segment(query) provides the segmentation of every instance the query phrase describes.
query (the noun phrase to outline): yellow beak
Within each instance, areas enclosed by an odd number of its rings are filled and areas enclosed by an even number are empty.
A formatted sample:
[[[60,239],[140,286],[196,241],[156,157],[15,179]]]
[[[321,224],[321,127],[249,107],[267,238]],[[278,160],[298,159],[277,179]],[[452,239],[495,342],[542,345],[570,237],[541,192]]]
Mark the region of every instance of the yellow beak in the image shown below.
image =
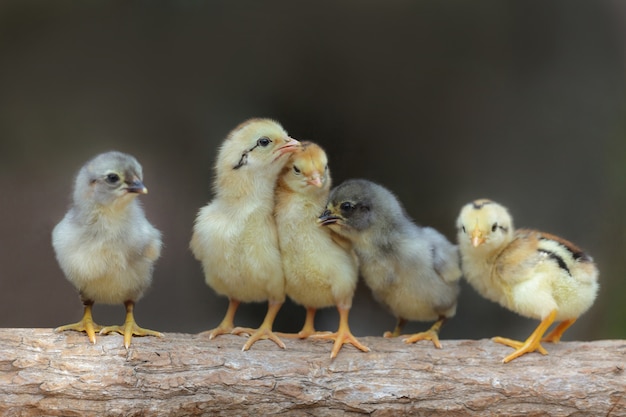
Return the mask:
[[[478,225],[477,224],[474,229],[470,234],[470,236],[471,242],[473,247],[477,247],[479,246],[485,242],[485,238],[483,235],[482,231],[479,230]]]

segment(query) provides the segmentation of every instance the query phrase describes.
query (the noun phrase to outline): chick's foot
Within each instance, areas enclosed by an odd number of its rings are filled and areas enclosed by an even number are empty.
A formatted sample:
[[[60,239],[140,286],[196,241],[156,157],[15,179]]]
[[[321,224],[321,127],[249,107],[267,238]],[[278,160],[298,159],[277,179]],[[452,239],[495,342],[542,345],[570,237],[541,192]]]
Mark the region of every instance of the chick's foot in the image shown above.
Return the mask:
[[[93,322],[92,316],[92,306],[91,304],[85,305],[83,318],[78,322],[71,324],[65,325],[55,328],[54,332],[60,332],[70,330],[81,332],[86,332],[91,343],[94,344],[96,343],[96,338],[95,333],[100,331],[103,327]]]
[[[384,338],[393,338],[397,337],[401,335],[403,329],[407,322],[407,320],[402,318],[398,318],[398,320],[396,326],[392,332],[388,331],[386,331],[383,335]]]
[[[134,317],[133,312],[134,302],[125,302],[127,311],[126,318],[124,325],[119,326],[119,325],[103,327],[100,331],[101,336],[112,332],[116,332],[124,336],[124,345],[127,349],[130,347],[132,336],[148,336],[163,337],[163,334],[159,332],[139,327],[136,323]]]
[[[417,342],[423,340],[430,340],[436,348],[441,349],[442,347],[441,343],[440,343],[437,330],[429,329],[428,331],[417,333],[412,335],[402,340],[406,343],[409,344]]]
[[[440,330],[446,319],[445,317],[440,317],[440,319],[436,322],[433,325],[428,331],[417,333],[406,338],[402,340],[407,344],[414,343],[421,340],[429,340],[433,343],[436,348],[441,349],[442,347],[438,335]]]
[[[522,342],[500,337],[496,337],[492,339],[494,342],[506,345],[516,349],[513,353],[503,359],[503,363],[507,363],[527,353],[538,351],[543,355],[547,355],[549,353],[540,345],[543,335],[553,322],[556,316],[556,310],[553,310],[548,316],[544,318],[538,326],[528,338],[523,342]]]
[[[234,327],[234,317],[240,302],[234,299],[230,299],[228,308],[224,318],[217,328],[199,333],[200,336],[207,336],[210,340],[220,335],[225,334],[229,334],[233,331]]]
[[[249,334],[250,336],[246,343],[245,343],[241,351],[247,351],[256,341],[269,339],[276,343],[280,348],[285,349],[285,344],[280,339],[272,330],[275,318],[282,305],[282,302],[269,302],[268,310],[262,325],[257,329],[238,327],[232,330],[231,334]]]
[[[348,324],[348,319],[349,309],[339,308],[340,320],[338,331],[330,334],[317,334],[310,337],[316,339],[325,339],[334,340],[334,344],[330,355],[331,359],[336,357],[343,345],[347,343],[351,344],[363,352],[369,352],[370,350],[368,347],[359,342],[357,338],[352,334]]]
[[[320,335],[328,335],[332,333],[327,331],[322,332],[316,331],[314,325],[314,318],[316,313],[316,309],[309,307],[307,310],[305,322],[301,330],[297,333],[283,333],[279,332],[275,333],[283,337],[293,339],[305,339],[313,336]]]

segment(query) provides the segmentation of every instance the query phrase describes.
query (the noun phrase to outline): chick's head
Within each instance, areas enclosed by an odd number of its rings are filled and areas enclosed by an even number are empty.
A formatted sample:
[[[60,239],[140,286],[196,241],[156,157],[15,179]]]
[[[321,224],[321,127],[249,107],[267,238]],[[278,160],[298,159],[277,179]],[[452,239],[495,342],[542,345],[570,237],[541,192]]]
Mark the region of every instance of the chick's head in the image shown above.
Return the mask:
[[[512,239],[514,230],[512,218],[505,207],[497,203],[487,199],[479,199],[467,204],[463,207],[457,220],[458,242],[463,247],[481,248],[483,250],[493,250],[501,247],[509,243]]]
[[[384,230],[392,230],[399,221],[403,220],[406,216],[402,207],[394,195],[387,189],[370,181],[359,179],[354,179],[346,181],[331,191],[326,209],[318,221],[321,225],[328,226],[337,233],[349,237],[373,228]]]
[[[216,168],[218,172],[223,171],[229,172],[233,170],[250,170],[267,169],[272,166],[275,173],[279,172],[287,161],[287,155],[299,148],[299,142],[289,137],[287,133],[278,122],[268,119],[255,118],[242,123],[230,132],[220,149]]]
[[[138,195],[147,193],[147,189],[143,183],[142,167],[133,156],[119,152],[112,151],[98,155],[84,165],[79,172],[76,178],[74,192],[74,201],[76,205],[92,205],[118,207],[124,207]]]
[[[282,185],[293,192],[304,193],[316,192],[327,194],[331,184],[331,180],[326,153],[322,148],[313,142],[303,141],[300,149],[292,153],[289,160],[283,169],[280,181]]]

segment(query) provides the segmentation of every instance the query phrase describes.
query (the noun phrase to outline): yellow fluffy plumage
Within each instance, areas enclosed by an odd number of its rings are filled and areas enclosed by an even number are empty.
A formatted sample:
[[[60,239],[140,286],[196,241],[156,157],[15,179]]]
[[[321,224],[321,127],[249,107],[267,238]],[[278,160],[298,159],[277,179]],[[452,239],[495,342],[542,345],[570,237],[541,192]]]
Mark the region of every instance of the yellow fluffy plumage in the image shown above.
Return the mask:
[[[230,304],[224,319],[218,327],[208,332],[210,338],[227,332],[252,334],[242,350],[248,350],[256,340],[268,338],[284,348],[284,344],[272,331],[273,321],[285,298],[284,280],[274,217],[274,193],[277,176],[288,159],[286,155],[299,148],[299,142],[289,137],[280,124],[268,119],[251,119],[235,128],[224,141],[219,151],[215,167],[216,175],[214,186],[215,198],[206,206],[200,209],[195,224],[190,246],[194,255],[202,264],[207,284],[219,294],[229,298]],[[257,329],[234,328],[233,323],[235,312],[240,302],[258,302],[268,300],[269,304],[268,312],[262,325]]]
[[[541,320],[540,325],[524,343],[498,337],[493,340],[517,349],[503,361],[508,362],[526,353],[538,350],[543,354],[547,354],[540,341],[558,342],[562,334],[582,314],[590,308],[596,297],[598,289],[598,271],[592,259],[572,243],[557,236],[533,230],[523,229],[515,230],[512,219],[506,208],[490,200],[482,199],[463,206],[457,221],[458,235],[464,275],[470,284],[483,296],[523,316]],[[562,322],[546,338],[542,337],[552,323],[558,321]]]
[[[345,248],[335,241],[330,230],[318,224],[317,219],[324,209],[331,184],[331,179],[325,152],[322,148],[312,142],[302,142],[302,149],[292,154],[279,179],[276,191],[276,205],[275,212],[286,284],[286,293],[295,302],[307,308],[307,317],[303,328],[298,335],[303,338],[311,336],[330,338],[336,341],[331,353],[331,358],[335,357],[344,343],[350,343],[364,351],[370,350],[358,342],[350,332],[348,324],[348,314],[358,278],[358,269],[356,260],[349,248]],[[330,335],[316,332],[313,325],[315,309],[336,305],[340,315],[340,324],[337,332]]]

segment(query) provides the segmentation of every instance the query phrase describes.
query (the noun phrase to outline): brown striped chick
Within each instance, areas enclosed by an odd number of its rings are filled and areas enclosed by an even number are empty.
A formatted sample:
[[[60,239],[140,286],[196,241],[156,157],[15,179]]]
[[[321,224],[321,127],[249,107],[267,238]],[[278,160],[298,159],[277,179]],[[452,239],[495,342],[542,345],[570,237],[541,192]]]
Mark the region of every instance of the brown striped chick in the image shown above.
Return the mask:
[[[148,193],[142,182],[142,167],[133,156],[117,152],[107,152],[97,156],[83,166],[76,177],[72,206],[60,223],[53,230],[52,241],[57,259],[68,280],[77,288],[84,306],[83,319],[76,323],[58,327],[56,331],[73,330],[86,332],[91,342],[96,343],[95,331],[103,334],[114,332],[123,334],[125,348],[130,347],[132,336],[163,336],[158,332],[141,328],[135,322],[133,312],[135,304],[151,284],[153,266],[161,251],[161,233],[148,222],[136,196]],[[103,327],[95,324],[92,317],[92,307],[94,303],[112,304],[125,303],[127,313],[124,326]]]
[[[441,348],[438,335],[442,324],[455,314],[461,274],[457,247],[449,242],[443,235],[430,227],[419,227],[411,221],[398,199],[386,188],[370,181],[359,179],[349,180],[334,188],[330,194],[327,209],[319,219],[320,223],[351,241],[359,260],[360,272],[376,299],[388,308],[398,320],[394,332],[386,332],[385,337],[398,337],[407,320],[436,321],[434,325],[427,331],[411,335],[404,339],[407,344],[429,339],[437,348]]]
[[[542,320],[535,331],[523,342],[497,337],[493,340],[512,347],[516,350],[502,361],[506,363],[526,353],[537,351],[548,354],[539,342],[558,342],[565,330],[573,324],[579,316],[588,310],[595,300],[598,289],[598,271],[592,259],[572,243],[553,235],[529,229],[514,229],[512,219],[506,208],[490,200],[480,199],[463,206],[457,221],[458,237],[464,274],[469,283],[483,296],[523,316]],[[554,322],[561,322],[548,336],[542,337]]]
[[[349,343],[363,351],[370,351],[367,347],[361,344],[351,333],[348,322],[348,317],[358,277],[358,265],[350,249],[346,249],[334,240],[331,231],[318,225],[317,218],[324,209],[331,184],[331,179],[325,152],[322,148],[312,142],[302,142],[302,149],[292,154],[278,181],[276,192],[276,204],[275,213],[286,283],[286,293],[295,302],[306,307],[307,312],[304,326],[297,336],[301,338],[313,337],[333,339],[334,343],[331,353],[331,358],[336,357],[344,343]],[[334,333],[316,332],[314,326],[314,317],[317,309],[336,305],[340,316],[338,331]]]
[[[284,349],[284,344],[272,331],[274,319],[285,299],[285,286],[274,215],[274,196],[277,177],[288,160],[288,154],[299,148],[299,142],[289,137],[280,124],[270,119],[251,119],[241,124],[231,131],[219,149],[215,167],[214,198],[209,204],[199,210],[194,226],[190,247],[194,255],[202,264],[207,284],[219,294],[229,298],[229,306],[224,318],[218,327],[207,332],[211,339],[223,333],[250,334],[249,338],[242,348],[245,352],[259,339],[270,339]],[[265,319],[258,329],[234,328],[234,317],[240,302],[257,302],[268,301],[269,305]]]

